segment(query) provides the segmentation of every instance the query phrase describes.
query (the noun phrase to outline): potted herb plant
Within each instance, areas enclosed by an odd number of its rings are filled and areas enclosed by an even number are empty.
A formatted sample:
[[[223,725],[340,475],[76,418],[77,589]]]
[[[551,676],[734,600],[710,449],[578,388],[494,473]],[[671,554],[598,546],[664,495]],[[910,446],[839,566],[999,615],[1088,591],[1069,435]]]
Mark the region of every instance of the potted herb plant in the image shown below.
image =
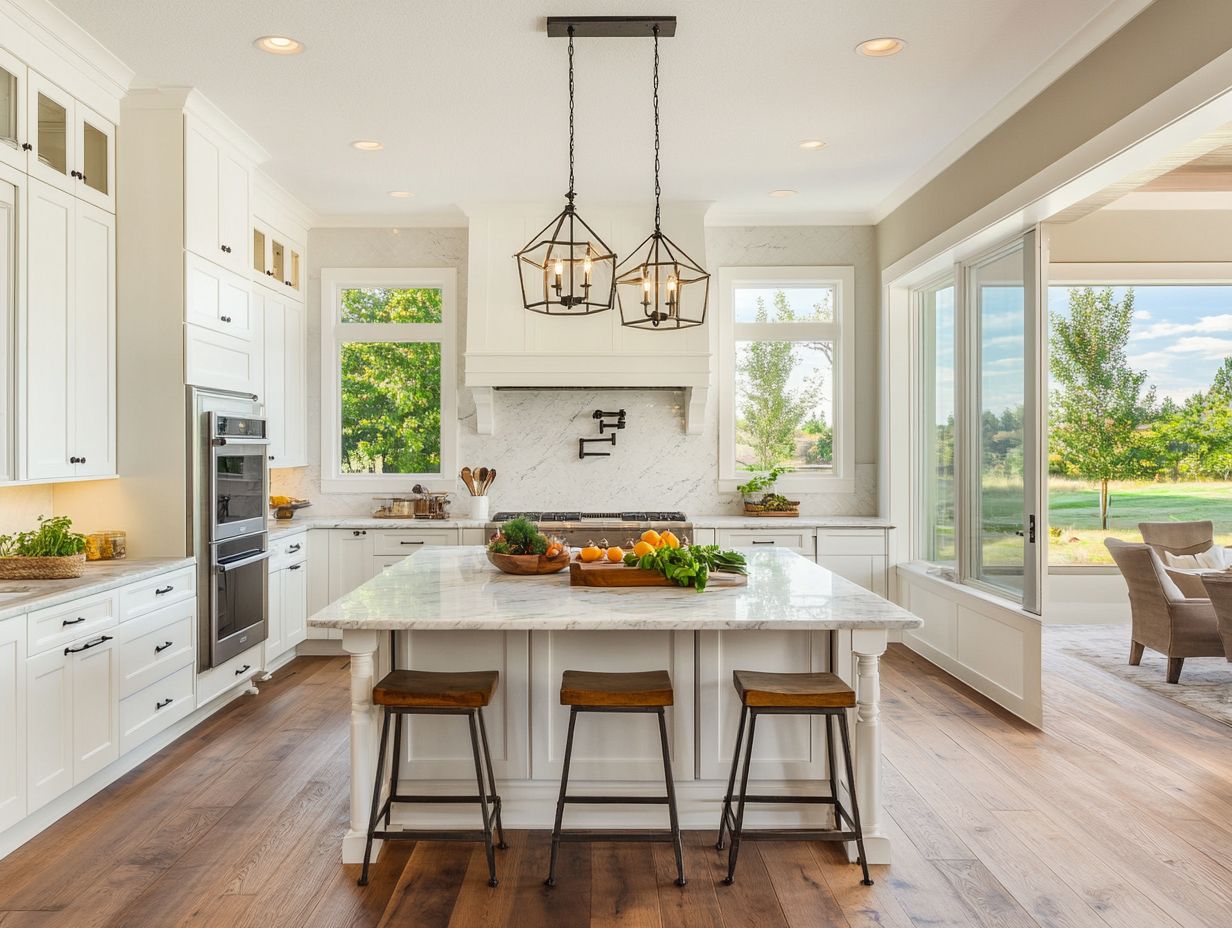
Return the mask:
[[[84,535],[72,531],[72,521],[66,517],[40,518],[38,530],[0,536],[0,579],[67,579],[83,576],[86,565],[86,540]]]
[[[744,499],[744,512],[748,515],[767,517],[799,517],[799,501],[790,500],[780,494],[773,492],[773,487],[779,476],[789,471],[785,466],[775,466],[763,474],[757,474],[736,488]]]

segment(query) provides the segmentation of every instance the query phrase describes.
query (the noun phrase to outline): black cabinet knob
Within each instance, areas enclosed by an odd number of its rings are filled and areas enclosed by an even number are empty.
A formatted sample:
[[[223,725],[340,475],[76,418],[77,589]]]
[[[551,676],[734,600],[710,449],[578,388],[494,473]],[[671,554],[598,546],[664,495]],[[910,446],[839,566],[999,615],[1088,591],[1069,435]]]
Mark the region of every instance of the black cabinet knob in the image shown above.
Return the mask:
[[[265,273],[268,276],[273,277],[274,275],[272,270],[266,270]]]
[[[33,145],[27,142],[28,143],[23,143],[21,147],[23,151],[30,151],[33,149]]]

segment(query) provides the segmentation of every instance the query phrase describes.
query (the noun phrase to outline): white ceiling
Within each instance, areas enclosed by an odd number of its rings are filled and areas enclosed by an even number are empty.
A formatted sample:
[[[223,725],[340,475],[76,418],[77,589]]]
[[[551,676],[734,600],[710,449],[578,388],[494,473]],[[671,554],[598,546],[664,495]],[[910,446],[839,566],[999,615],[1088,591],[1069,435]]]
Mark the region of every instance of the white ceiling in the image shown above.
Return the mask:
[[[1034,91],[1114,29],[1141,0],[681,0],[639,3],[634,11],[616,0],[436,0],[57,0],[59,7],[136,72],[135,86],[196,86],[272,154],[267,173],[321,214],[398,220],[457,214],[458,203],[555,199],[566,189],[566,42],[544,36],[543,16],[641,12],[678,15],[678,35],[661,41],[664,197],[715,202],[718,215],[789,221],[876,216]],[[576,42],[578,203],[645,201],[651,188],[650,42],[593,38]],[[893,59],[868,59],[853,53],[858,41],[888,33],[908,40],[907,50]],[[302,55],[276,58],[253,49],[252,39],[267,33],[295,36],[307,45]],[[348,146],[354,138],[379,138],[386,149],[366,154]],[[821,152],[801,152],[798,141],[816,136],[829,142]],[[789,200],[767,197],[776,187],[801,191]],[[394,189],[414,191],[413,200],[390,199]]]

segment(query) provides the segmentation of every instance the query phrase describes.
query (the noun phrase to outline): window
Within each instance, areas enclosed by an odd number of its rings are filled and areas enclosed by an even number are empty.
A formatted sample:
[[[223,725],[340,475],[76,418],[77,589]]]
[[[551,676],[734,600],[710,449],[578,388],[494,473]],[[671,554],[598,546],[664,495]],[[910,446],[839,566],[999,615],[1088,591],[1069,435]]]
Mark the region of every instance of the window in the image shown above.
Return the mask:
[[[920,291],[920,308],[923,382],[921,386],[923,425],[921,432],[923,456],[923,483],[924,558],[934,563],[953,566],[957,564],[955,506],[956,475],[955,468],[955,379],[956,345],[955,286],[952,275]]]
[[[1217,544],[1232,544],[1232,321],[1232,267],[1213,265],[1065,265],[1053,265],[1048,295],[1052,360],[1048,497],[1050,530],[1049,563],[1061,568],[1113,564],[1103,542],[1107,536],[1139,541],[1138,522],[1212,520]],[[1078,364],[1084,345],[1094,340],[1102,347],[1097,365]],[[1106,425],[1097,431],[1082,427],[1084,420],[1096,414]]]
[[[322,270],[322,488],[334,492],[388,491],[393,485],[409,491],[408,482],[420,482],[432,489],[453,489],[456,439],[455,276],[454,269],[356,270],[328,269]]]
[[[791,472],[778,480],[778,489],[788,492],[850,492],[854,491],[853,395],[853,355],[854,327],[849,315],[854,293],[854,275],[852,267],[721,268],[720,272],[720,484],[729,491],[753,474],[781,465]]]

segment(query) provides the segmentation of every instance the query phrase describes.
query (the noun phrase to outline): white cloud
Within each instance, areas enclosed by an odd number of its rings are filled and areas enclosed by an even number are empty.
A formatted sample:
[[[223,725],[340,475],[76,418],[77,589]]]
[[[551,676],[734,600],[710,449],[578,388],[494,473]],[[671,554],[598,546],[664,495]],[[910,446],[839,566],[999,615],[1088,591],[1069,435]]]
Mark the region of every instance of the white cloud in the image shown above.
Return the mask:
[[[1150,339],[1189,333],[1232,333],[1232,314],[1221,314],[1201,317],[1193,323],[1157,322],[1133,333],[1132,338],[1137,339]]]
[[[1134,314],[1134,318],[1140,320],[1146,320],[1152,318],[1150,311],[1142,309],[1135,309]]]
[[[1179,353],[1191,352],[1205,359],[1218,360],[1232,354],[1232,339],[1206,336],[1190,336],[1178,340],[1172,347],[1173,351]]]

